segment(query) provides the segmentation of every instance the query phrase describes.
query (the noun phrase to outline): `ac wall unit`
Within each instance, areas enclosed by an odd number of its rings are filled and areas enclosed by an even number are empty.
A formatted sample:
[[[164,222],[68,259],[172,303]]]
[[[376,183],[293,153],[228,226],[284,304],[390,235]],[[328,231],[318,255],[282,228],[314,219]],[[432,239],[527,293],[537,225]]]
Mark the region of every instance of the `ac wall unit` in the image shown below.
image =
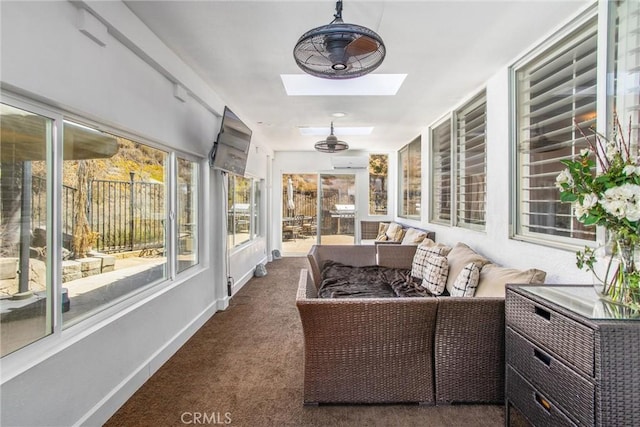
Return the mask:
[[[331,158],[332,165],[334,169],[364,169],[368,168],[369,158],[365,156],[336,156]]]

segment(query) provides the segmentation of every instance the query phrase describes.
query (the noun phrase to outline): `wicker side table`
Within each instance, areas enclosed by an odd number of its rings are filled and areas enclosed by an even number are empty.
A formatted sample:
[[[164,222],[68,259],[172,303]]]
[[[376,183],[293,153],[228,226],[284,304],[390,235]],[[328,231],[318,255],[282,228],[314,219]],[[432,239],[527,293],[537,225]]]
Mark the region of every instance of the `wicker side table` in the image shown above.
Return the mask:
[[[590,286],[530,286],[508,285],[505,303],[506,330],[505,341],[506,385],[505,395],[506,425],[510,425],[510,412],[513,405],[532,425],[555,425],[640,426],[640,313],[599,300]]]

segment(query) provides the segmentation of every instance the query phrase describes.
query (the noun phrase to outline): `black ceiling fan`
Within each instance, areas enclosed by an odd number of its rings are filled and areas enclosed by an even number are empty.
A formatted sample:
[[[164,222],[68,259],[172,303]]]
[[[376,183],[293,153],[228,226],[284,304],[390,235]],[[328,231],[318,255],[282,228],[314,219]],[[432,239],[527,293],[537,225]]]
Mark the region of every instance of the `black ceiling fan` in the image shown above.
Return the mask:
[[[373,31],[365,27],[353,24],[344,23],[342,19],[342,0],[336,2],[335,18],[330,24],[315,28],[302,35],[296,44],[293,53],[297,64],[304,71],[317,77],[332,79],[345,79],[363,76],[376,69],[382,62],[386,54],[386,48],[380,36]]]

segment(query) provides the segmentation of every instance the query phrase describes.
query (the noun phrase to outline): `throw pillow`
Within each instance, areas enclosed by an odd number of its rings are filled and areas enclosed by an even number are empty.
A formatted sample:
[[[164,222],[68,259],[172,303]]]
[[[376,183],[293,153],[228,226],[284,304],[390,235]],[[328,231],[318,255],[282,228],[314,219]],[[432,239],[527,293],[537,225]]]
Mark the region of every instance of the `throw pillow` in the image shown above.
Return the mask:
[[[501,267],[495,264],[487,264],[481,269],[480,278],[475,295],[477,297],[505,297],[506,290],[505,287],[507,283],[522,284],[540,284],[544,283],[546,276],[546,272],[533,268],[525,270],[520,270],[512,268]]]
[[[380,222],[378,231],[377,236],[375,240],[380,241],[386,241],[387,239],[386,232],[389,226],[389,223]]]
[[[433,255],[427,258],[423,271],[423,275],[422,286],[434,295],[439,295],[443,293],[446,283],[449,269],[447,259],[447,257],[440,255]]]
[[[430,247],[421,245],[418,245],[415,252],[412,263],[411,275],[417,279],[423,279],[423,271],[428,262],[428,259],[433,256],[438,255],[444,256],[448,252],[447,250],[448,248],[444,246],[434,246]]]
[[[469,297],[474,297],[478,284],[482,267],[475,263],[471,262],[464,266],[463,270],[459,274],[455,280],[451,294],[451,296]]]
[[[449,254],[452,248],[449,247],[440,243],[435,242],[429,238],[425,238],[422,242],[419,243],[418,247],[426,248],[430,248],[437,247],[439,252],[438,253],[445,256]]]
[[[414,228],[407,229],[403,238],[401,244],[405,245],[418,244],[422,242],[426,238],[427,234],[426,232],[418,230]]]
[[[473,262],[481,266],[489,263],[490,261],[463,243],[459,242],[450,252],[447,256],[449,261],[450,273],[447,282],[446,288],[450,294],[453,289],[453,284],[456,279],[462,270],[468,263]]]
[[[404,231],[401,225],[397,223],[393,222],[391,222],[385,233],[389,241],[401,241],[404,233]]]

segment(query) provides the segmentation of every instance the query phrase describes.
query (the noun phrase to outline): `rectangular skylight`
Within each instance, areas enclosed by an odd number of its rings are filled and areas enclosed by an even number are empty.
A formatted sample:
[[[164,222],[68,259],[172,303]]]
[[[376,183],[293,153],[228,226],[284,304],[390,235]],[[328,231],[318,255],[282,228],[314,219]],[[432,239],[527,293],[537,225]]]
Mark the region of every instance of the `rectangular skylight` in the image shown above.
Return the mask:
[[[369,135],[373,132],[373,127],[334,127],[334,134],[337,135],[351,136],[356,135]],[[306,136],[326,136],[330,134],[330,127],[299,127],[299,131],[301,135]]]
[[[395,95],[406,78],[407,74],[369,74],[358,78],[341,80],[333,80],[320,78],[305,74],[282,74],[281,77],[285,90],[289,96],[391,96]]]

